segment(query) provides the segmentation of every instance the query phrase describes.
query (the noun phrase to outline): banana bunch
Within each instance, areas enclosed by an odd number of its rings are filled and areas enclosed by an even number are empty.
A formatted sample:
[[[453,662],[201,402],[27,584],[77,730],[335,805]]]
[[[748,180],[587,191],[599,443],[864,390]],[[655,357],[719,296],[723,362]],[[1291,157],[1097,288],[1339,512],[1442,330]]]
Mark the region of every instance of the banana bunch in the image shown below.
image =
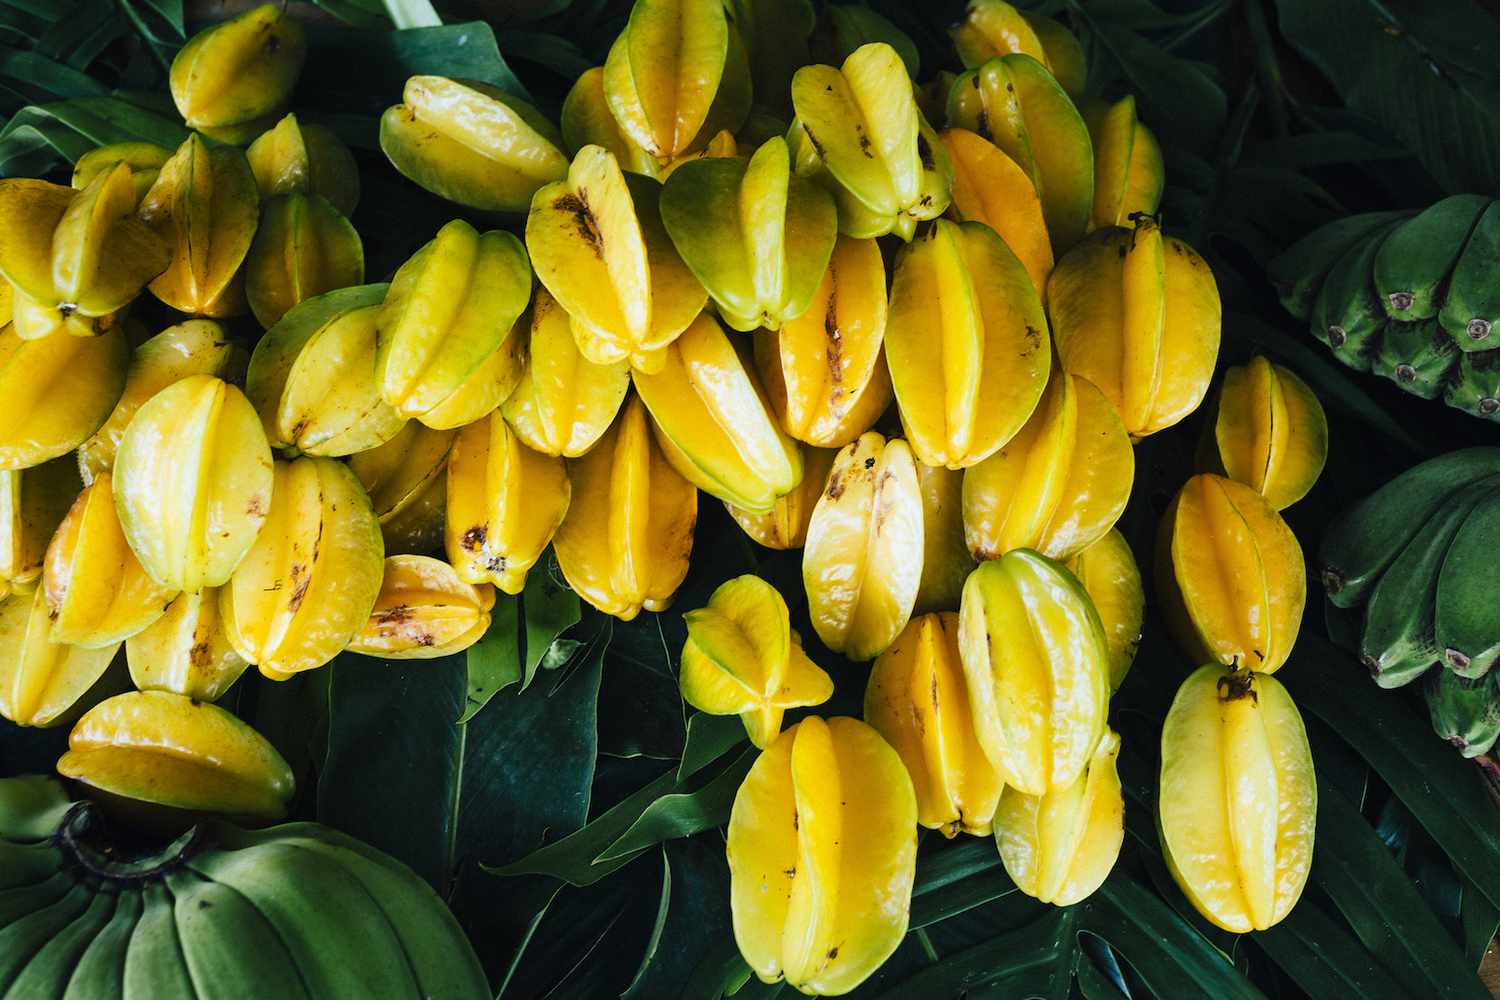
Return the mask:
[[[1417,213],[1376,212],[1342,218],[1313,231],[1270,263],[1268,270],[1284,305],[1347,365],[1391,379],[1407,391],[1426,399],[1442,397],[1449,405],[1481,418],[1500,418],[1500,296],[1489,277],[1500,256],[1500,205],[1481,195],[1453,195]]]
[[[1332,614],[1349,618],[1359,657],[1379,686],[1393,689],[1425,676],[1423,689],[1435,731],[1468,758],[1486,753],[1500,735],[1500,698],[1495,687],[1495,661],[1500,658],[1500,615],[1485,591],[1486,566],[1500,537],[1500,504],[1492,497],[1500,476],[1500,448],[1475,448],[1452,452],[1418,465],[1393,479],[1333,522],[1318,554],[1319,570]]]

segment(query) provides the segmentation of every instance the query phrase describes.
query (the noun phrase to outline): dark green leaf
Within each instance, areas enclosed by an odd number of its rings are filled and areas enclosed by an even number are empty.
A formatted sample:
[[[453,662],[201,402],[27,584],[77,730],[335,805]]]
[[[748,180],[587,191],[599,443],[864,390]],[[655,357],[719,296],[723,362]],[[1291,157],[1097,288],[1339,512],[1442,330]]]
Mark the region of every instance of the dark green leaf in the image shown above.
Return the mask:
[[[577,594],[560,582],[560,569],[555,577],[551,570],[554,560],[549,551],[535,572],[529,576],[521,601],[525,637],[524,654],[523,687],[530,686],[540,665],[546,664],[550,669],[560,666],[567,656],[553,656],[560,635],[581,620],[581,604]]]
[[[491,613],[491,624],[483,637],[465,652],[467,686],[464,704],[457,723],[466,723],[483,708],[495,694],[520,680],[522,675],[520,622],[521,598],[500,594]]]
[[[381,0],[311,0],[318,6],[350,26],[361,28],[374,28],[389,24],[389,20],[384,11],[384,6]]]
[[[1255,933],[1255,939],[1280,968],[1310,996],[1357,996],[1371,1000],[1402,1000],[1411,994],[1393,978],[1388,969],[1343,926],[1319,908],[1315,901],[1304,898],[1281,923],[1266,931]]]
[[[671,873],[671,897],[659,945],[651,955],[627,995],[645,1000],[661,997],[678,997],[682,995],[700,957],[726,941],[733,943],[728,901],[729,893],[729,873],[722,843],[715,838],[694,838],[664,844]]]
[[[743,723],[738,716],[716,716],[696,711],[687,719],[685,743],[677,776],[679,782],[685,781],[704,767],[718,759],[732,748],[747,740],[747,735]]]
[[[982,988],[997,988],[1000,995],[1020,997],[1051,993],[1060,970],[1067,974],[1062,983],[1064,994],[1071,975],[1071,958],[1076,956],[1077,907],[1054,911],[1026,926],[945,958],[939,963],[902,982],[898,987],[880,995],[891,1000],[907,997],[952,997],[976,994]],[[1069,959],[1064,969],[1059,970],[1059,959]]]
[[[650,846],[665,841],[688,836],[726,824],[739,786],[760,752],[750,748],[713,779],[694,792],[665,795],[650,804],[623,834],[594,859],[596,864],[603,864],[633,855]]]
[[[1465,880],[1460,909],[1464,951],[1471,967],[1478,967],[1483,960],[1490,944],[1500,930],[1500,909]]]

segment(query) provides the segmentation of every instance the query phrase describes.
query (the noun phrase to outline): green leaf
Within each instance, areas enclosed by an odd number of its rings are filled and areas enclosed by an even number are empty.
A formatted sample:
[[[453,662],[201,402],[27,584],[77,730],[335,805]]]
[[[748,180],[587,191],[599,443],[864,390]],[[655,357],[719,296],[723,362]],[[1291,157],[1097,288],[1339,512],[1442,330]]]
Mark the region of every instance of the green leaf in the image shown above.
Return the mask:
[[[715,838],[693,838],[665,843],[664,848],[671,875],[671,895],[660,939],[663,943],[650,954],[626,995],[643,999],[682,996],[701,956],[728,941],[735,959],[739,957],[734,945],[729,910],[726,904],[729,896],[729,872],[722,844]]]
[[[311,0],[314,4],[350,26],[361,28],[371,28],[390,24],[382,0]]]
[[[687,718],[685,744],[677,774],[677,782],[683,782],[704,767],[717,760],[734,747],[748,739],[742,720],[737,716],[718,716],[696,712]]]
[[[497,36],[498,47],[507,58],[532,64],[546,69],[567,80],[574,80],[596,64],[595,60],[583,52],[575,42],[568,38],[553,34],[531,31],[509,30],[500,32]]]
[[[553,659],[560,635],[581,620],[581,603],[576,593],[558,581],[561,577],[550,572],[553,560],[550,554],[538,571],[529,575],[522,599],[522,619],[525,636],[524,653],[523,688],[530,686],[539,666],[546,660],[551,668],[561,664],[562,657]]]
[[[915,896],[911,909],[911,929],[916,930],[936,924],[1019,891],[1001,865],[996,853],[994,866],[991,870],[975,874],[944,887],[940,892],[929,892]]]
[[[519,596],[498,595],[489,630],[466,654],[468,687],[464,709],[458,721],[463,724],[478,713],[497,692],[520,680],[523,691],[531,684],[538,668],[557,643],[559,635],[580,620],[581,608],[577,594],[555,582],[546,571],[530,574],[524,593]],[[554,665],[559,667],[566,657],[559,657]]]
[[[1460,916],[1465,954],[1471,967],[1477,968],[1483,960],[1490,944],[1500,930],[1500,909],[1465,880],[1460,908]]]
[[[621,836],[595,858],[595,864],[603,864],[633,855],[657,843],[688,836],[726,824],[739,787],[760,752],[749,747],[740,757],[713,779],[694,792],[667,794],[651,803]]]
[[[1303,991],[1312,996],[1356,996],[1371,1000],[1403,1000],[1411,995],[1396,982],[1372,952],[1366,949],[1350,932],[1317,906],[1312,899],[1303,898],[1282,923],[1254,935],[1255,939],[1272,959]]]
[[[429,0],[383,0],[386,11],[391,21],[397,29],[429,28],[441,26],[443,22]]]
[[[1064,997],[1071,977],[1072,962],[1075,958],[1079,908],[1057,909],[1021,929],[999,935],[979,945],[943,958],[941,962],[905,980],[894,989],[881,994],[882,1000],[911,997],[948,997],[974,995],[981,989],[996,988],[1000,996],[1055,995],[1059,984]]]

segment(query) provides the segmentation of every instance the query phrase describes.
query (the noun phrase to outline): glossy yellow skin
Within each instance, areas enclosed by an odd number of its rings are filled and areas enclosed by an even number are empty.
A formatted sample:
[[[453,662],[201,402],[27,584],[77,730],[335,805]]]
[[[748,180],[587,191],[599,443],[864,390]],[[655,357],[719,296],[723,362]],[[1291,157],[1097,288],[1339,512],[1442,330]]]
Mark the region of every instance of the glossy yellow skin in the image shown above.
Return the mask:
[[[260,223],[244,263],[246,294],[251,311],[262,327],[269,329],[297,304],[329,291],[362,284],[364,277],[363,244],[355,228],[325,198],[315,194],[295,193],[275,196],[264,203]]]
[[[1053,559],[1066,559],[1103,537],[1123,514],[1134,480],[1134,454],[1129,437],[1108,399],[1087,380],[1057,370],[1030,420],[999,452],[963,473],[963,521],[966,540],[975,559],[992,559],[1016,548],[1031,548]]]
[[[917,462],[916,469],[923,509],[924,553],[922,575],[914,608],[917,614],[938,611],[953,611],[959,607],[962,588],[975,563],[966,544],[962,515],[962,486],[966,473]]]
[[[246,155],[262,198],[297,192],[322,195],[344,216],[352,215],[359,201],[360,187],[358,167],[351,152],[331,129],[320,125],[300,122],[295,114],[289,114],[249,145]]]
[[[467,223],[456,219],[445,226],[395,273],[379,314],[379,346],[374,367],[381,397],[401,417],[429,422],[435,411],[439,427],[461,426],[481,418],[509,396],[520,378],[523,360],[519,344],[521,337],[513,328],[525,309],[531,294],[531,270],[524,247],[514,235],[500,231],[480,233]],[[464,406],[455,397],[486,366],[493,374],[488,380],[490,392],[470,392]]]
[[[1165,513],[1159,533],[1156,560],[1157,590],[1169,628],[1180,646],[1194,659],[1272,673],[1287,660],[1300,629],[1306,597],[1306,575],[1303,552],[1291,529],[1267,500],[1249,487],[1217,475],[1201,473],[1188,481]]]
[[[347,647],[352,652],[388,659],[428,659],[458,653],[477,642],[490,627],[490,612],[495,602],[494,588],[488,584],[472,585],[462,581],[452,566],[442,560],[420,555],[399,555],[386,557],[382,587],[368,621]]]
[[[1054,342],[1065,369],[1094,383],[1115,406],[1132,438],[1138,439],[1176,423],[1196,409],[1206,393],[1218,355],[1221,320],[1219,293],[1208,263],[1179,239],[1163,237],[1154,219],[1139,218],[1133,229],[1109,228],[1095,231],[1057,263],[1048,282],[1048,308]]]
[[[912,620],[897,639],[873,664],[864,697],[864,717],[900,755],[915,787],[919,824],[953,838],[959,831],[979,836],[990,835],[1003,784],[978,742],[969,705],[968,687],[959,655],[959,616],[953,612],[925,614]]]
[[[907,442],[870,431],[840,450],[811,517],[803,552],[802,573],[812,624],[825,645],[855,661],[871,660],[887,649],[910,620],[922,574],[924,554],[923,505],[914,460]]]
[[[1084,587],[1099,614],[1104,629],[1109,657],[1110,691],[1118,690],[1132,664],[1143,633],[1145,598],[1141,573],[1128,543],[1118,529],[1111,529],[1106,535],[1069,558],[1064,565]]]
[[[93,648],[113,647],[161,617],[177,592],[152,580],[130,548],[116,512],[116,501],[111,474],[103,473],[79,495],[54,534],[46,552],[42,585],[53,618],[52,635],[55,641]]]
[[[796,488],[778,498],[769,512],[754,512],[726,503],[729,512],[744,531],[760,545],[777,550],[800,548],[804,545],[814,508],[825,487],[837,453],[836,449],[802,447],[804,476]]]
[[[706,607],[688,611],[683,617],[689,636],[682,650],[679,680],[682,697],[690,706],[714,715],[739,714],[752,743],[763,750],[780,734],[786,709],[823,704],[833,693],[833,680],[803,652],[799,636],[791,630],[787,605],[775,588],[757,576],[745,575],[726,581],[713,592]]]
[[[359,482],[345,464],[330,459],[303,457],[289,463],[277,462],[269,515],[255,544],[220,593],[220,611],[230,642],[242,658],[255,665],[271,680],[285,680],[298,671],[314,669],[335,657],[365,625],[379,593],[383,577],[384,552],[379,523]]]
[[[1165,182],[1165,169],[1160,147],[1154,135],[1137,117],[1134,96],[1128,95],[1111,105],[1100,104],[1090,108],[1085,117],[1093,146],[1095,177],[1091,227],[1130,226],[1136,213],[1157,214]]]
[[[286,13],[282,5],[267,3],[199,32],[175,55],[170,72],[170,89],[179,112],[191,129],[227,129],[222,141],[238,142],[244,137],[241,130],[248,124],[272,115],[289,100],[306,57],[306,36],[300,24]]]
[[[82,488],[75,464],[68,456],[29,469],[0,472],[0,594],[32,591],[42,573],[46,548],[53,534]]]
[[[130,310],[129,305],[99,317],[87,317],[76,311],[66,311],[60,306],[43,304],[14,289],[7,282],[10,319],[17,334],[27,340],[41,339],[59,333],[70,336],[90,338],[99,336],[124,325]]]
[[[1082,585],[1060,565],[1030,550],[1020,549],[979,565],[965,583],[960,611],[959,641],[976,729],[982,747],[1006,785],[1032,796],[1069,786],[1080,777],[1105,730],[1109,693],[1109,653],[1101,621]]]
[[[614,155],[600,146],[585,146],[574,157],[566,177],[537,191],[526,223],[526,246],[538,278],[569,315],[580,352],[596,364],[612,364],[627,359],[636,370],[656,371],[665,363],[665,348],[698,316],[708,296],[681,258],[661,222],[658,206],[661,185],[647,177],[624,173]]]
[[[898,755],[872,727],[851,718],[823,719],[813,716],[784,732],[756,760],[736,795],[727,834],[734,934],[742,956],[762,982],[786,981],[805,995],[840,995],[854,989],[883,963],[906,936],[915,865],[917,806],[912,783]]]
[[[1009,53],[1023,53],[1041,61],[1046,59],[1043,43],[1024,14],[1004,0],[969,0],[963,19],[948,30],[965,68],[974,68],[997,56]]]
[[[910,78],[899,54],[886,42],[863,44],[846,58],[841,67],[814,65],[799,68],[792,81],[792,98],[797,117],[788,136],[798,173],[816,178],[832,189],[838,206],[839,232],[866,239],[891,233],[910,241],[919,222],[939,217],[948,206],[953,169],[935,135],[918,109]]]
[[[1258,355],[1245,366],[1229,367],[1225,373],[1213,432],[1219,463],[1229,478],[1245,484],[1262,494],[1279,511],[1299,501],[1314,486],[1325,464],[1328,448],[1328,428],[1320,401],[1307,385],[1293,372]]]
[[[31,594],[14,593],[0,602],[0,714],[18,725],[44,727],[66,723],[88,702],[90,695],[109,682],[104,680],[119,645],[90,649],[54,641],[50,610],[40,586]]]
[[[256,411],[240,390],[210,375],[190,375],[167,386],[141,406],[126,428],[114,465],[115,501],[126,539],[148,573],[170,589],[191,592],[223,585],[256,540],[272,504],[272,456]]]
[[[97,147],[85,153],[75,162],[70,186],[80,191],[101,174],[113,170],[116,165],[123,162],[131,169],[137,204],[155,182],[161,169],[173,155],[173,150],[150,142],[137,141],[111,144]]]
[[[235,652],[225,631],[220,613],[218,588],[206,588],[196,594],[179,594],[153,624],[125,640],[125,652],[132,682],[139,690],[166,690],[201,701],[216,702],[240,676],[249,664]]]
[[[103,425],[124,390],[130,350],[122,329],[117,327],[97,337],[54,336],[36,340],[21,339],[13,325],[0,329],[0,397],[8,401],[0,411],[0,470],[17,470],[36,466],[74,450]]]
[[[447,463],[446,512],[443,547],[459,579],[469,584],[493,583],[507,594],[518,594],[523,590],[528,573],[557,530],[569,508],[572,490],[563,459],[533,451],[525,446],[497,411],[457,432]]]
[[[296,787],[291,769],[272,745],[248,725],[219,707],[166,691],[124,693],[100,703],[80,718],[69,735],[69,749],[56,764],[59,774],[83,784],[88,789],[171,809],[222,815],[261,824],[282,818]]]
[[[839,237],[813,298],[804,314],[781,325],[779,331],[763,330],[754,334],[755,360],[767,396],[784,431],[793,437],[816,447],[835,448],[849,443],[874,424],[893,398],[882,348],[887,319],[886,269],[876,241]]]
[[[614,424],[585,456],[567,461],[572,497],[568,512],[554,538],[554,549],[567,584],[599,611],[629,622],[642,610],[665,611],[687,572],[697,514],[697,490],[674,470],[656,442],[644,404],[632,394]]]
[[[996,452],[1020,430],[1034,411],[1047,383],[1051,362],[1047,323],[1039,299],[1024,267],[993,230],[982,224],[940,220],[898,253],[892,287],[890,316],[885,335],[885,351],[903,427],[920,462],[955,469],[971,467]]]
[[[1043,61],[1065,91],[1076,101],[1082,97],[1086,88],[1088,67],[1085,53],[1079,39],[1071,30],[1052,18],[1032,13],[1023,15],[1040,43],[1045,57]]]
[[[387,444],[349,456],[348,464],[369,496],[381,528],[387,554],[429,551],[441,546],[446,496],[446,469],[456,431],[430,429],[418,421],[408,422]]]
[[[1283,686],[1270,676],[1212,665],[1201,667],[1182,683],[1163,726],[1158,823],[1163,853],[1173,877],[1190,902],[1209,922],[1234,933],[1266,929],[1283,919],[1299,900],[1312,863],[1318,792],[1303,719]]]
[[[803,474],[800,448],[778,425],[745,351],[740,352],[712,316],[705,313],[667,349],[664,365],[655,374],[635,373],[633,379],[637,392],[650,411],[662,451],[682,477],[714,497],[751,511],[770,511],[777,498],[795,489]]]
[[[1045,296],[1046,282],[1054,263],[1051,243],[1040,197],[1030,176],[999,147],[975,133],[962,128],[950,128],[941,133],[940,138],[954,167],[953,191],[949,214],[954,220],[984,223],[996,232],[1024,266],[1038,295]]]
[[[630,387],[630,368],[624,359],[610,364],[596,364],[581,354],[573,337],[568,316],[545,288],[538,288],[532,308],[519,381],[502,406],[501,413],[527,447],[545,454],[575,458],[587,452],[614,420]]]
[[[574,154],[589,145],[602,147],[615,156],[623,169],[630,172],[658,178],[665,168],[621,129],[610,108],[605,91],[603,67],[594,67],[584,72],[574,83],[563,103],[561,111],[561,133],[567,150]]]
[[[995,816],[995,835],[1002,862],[1018,888],[1042,902],[1067,907],[1090,896],[1105,880],[1118,858],[1124,839],[1124,800],[1116,763],[1120,747],[1119,736],[1107,728],[1081,776],[1068,787],[1055,788],[1039,797],[1006,787]]]

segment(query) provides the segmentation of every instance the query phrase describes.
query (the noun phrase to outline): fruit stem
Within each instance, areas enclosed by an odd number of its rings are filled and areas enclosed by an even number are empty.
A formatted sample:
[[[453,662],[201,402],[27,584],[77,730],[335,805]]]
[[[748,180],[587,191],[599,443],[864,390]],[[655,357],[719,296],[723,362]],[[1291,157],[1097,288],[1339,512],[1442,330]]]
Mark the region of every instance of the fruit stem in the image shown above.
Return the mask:
[[[73,868],[86,877],[103,882],[136,883],[157,879],[181,866],[200,848],[205,833],[201,825],[195,825],[166,845],[148,844],[131,851],[129,842],[111,838],[103,818],[94,803],[79,801],[68,810],[52,840],[63,856],[65,867]]]

